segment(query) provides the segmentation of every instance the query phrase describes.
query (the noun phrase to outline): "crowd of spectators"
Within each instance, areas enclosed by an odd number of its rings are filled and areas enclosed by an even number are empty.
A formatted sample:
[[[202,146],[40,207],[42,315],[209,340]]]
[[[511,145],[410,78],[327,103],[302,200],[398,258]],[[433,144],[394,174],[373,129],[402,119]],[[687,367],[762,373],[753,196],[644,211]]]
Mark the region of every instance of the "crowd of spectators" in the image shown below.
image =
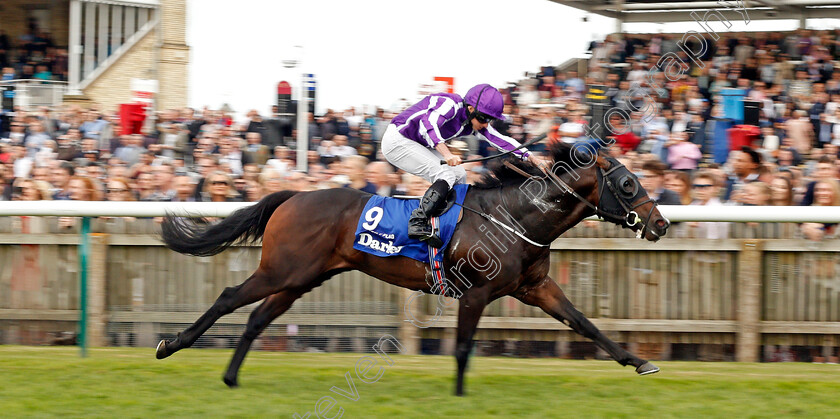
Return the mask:
[[[8,35],[4,30],[0,28],[0,68],[2,72],[3,79],[35,79],[49,81],[66,81],[68,77],[68,56],[67,49],[56,45],[48,31],[39,28],[38,24],[33,20],[28,23],[28,30],[16,38]]]
[[[586,129],[587,85],[603,85],[609,107],[620,111],[626,119],[613,115],[609,122],[615,125],[619,134],[605,137],[616,142],[609,151],[639,175],[644,186],[660,204],[709,205],[840,205],[840,160],[840,62],[840,30],[826,31],[799,30],[792,32],[722,34],[716,42],[708,39],[702,60],[691,60],[679,46],[683,34],[613,35],[591,44],[587,76],[581,79],[574,71],[558,73],[549,68],[517,86],[510,103],[532,110],[520,113],[525,121],[540,127],[527,133],[534,135],[551,129],[560,140],[572,143],[591,138]],[[741,90],[745,100],[757,102],[758,116],[752,127],[720,128],[733,126],[723,100],[730,87]],[[805,223],[800,226],[802,235],[816,241],[836,234],[834,225]],[[690,223],[686,225],[708,238],[727,237],[726,223]],[[679,57],[684,75],[676,80],[667,79],[667,55]],[[738,128],[754,132],[755,136],[742,145],[734,146]],[[715,156],[721,145],[732,150],[721,159]],[[704,51],[700,46],[689,42],[688,51]]]
[[[621,135],[606,137],[617,142],[608,151],[638,175],[651,196],[661,204],[712,205],[840,205],[840,70],[835,69],[840,53],[838,32],[799,31],[790,33],[729,34],[710,45],[702,69],[687,58],[687,76],[669,82],[660,71],[648,79],[663,53],[679,52],[676,35],[613,35],[591,45],[592,56],[586,76],[547,67],[501,89],[506,100],[505,119],[493,122],[497,130],[522,142],[541,134],[569,143],[591,139],[587,85],[604,85],[610,106],[625,111],[629,121]],[[353,108],[309,116],[308,172],[297,171],[294,127],[273,109],[264,117],[254,109],[239,121],[223,110],[161,110],[143,134],[121,135],[120,115],[91,106],[88,110],[68,105],[60,109],[16,110],[0,127],[0,200],[212,201],[254,201],[274,191],[349,187],[383,195],[422,194],[428,185],[421,179],[401,173],[383,159],[378,144],[392,117],[402,109],[379,109],[366,113]],[[756,141],[730,152],[725,161],[714,162],[713,145],[727,140],[714,126],[724,120],[721,90],[730,87],[745,89],[748,98],[761,102]],[[488,144],[471,138],[453,143],[451,148],[467,157],[488,155],[497,152]],[[705,238],[727,238],[726,223],[685,223]],[[835,236],[834,225],[802,224],[801,235],[814,240]],[[658,101],[655,114],[645,123],[639,91]],[[468,166],[469,182],[475,181],[486,169],[476,162]],[[655,93],[649,82],[659,83]],[[539,154],[544,144],[533,147]]]
[[[255,201],[267,194],[285,189],[310,190],[345,186],[390,196],[398,193],[423,192],[424,184],[400,175],[382,157],[378,150],[379,140],[373,138],[374,129],[385,127],[392,114],[352,117],[352,109],[340,115],[330,112],[312,121],[312,142],[307,155],[308,171],[298,171],[292,132],[286,132],[286,122],[275,116],[263,119],[256,110],[249,112],[245,121],[237,122],[224,111],[205,109],[197,113],[192,108],[159,112],[153,129],[143,134],[122,135],[121,121],[117,113],[103,112],[95,106],[85,109],[69,106],[57,111],[44,108],[29,112],[17,108],[0,126],[0,200],[204,201],[211,202]]]

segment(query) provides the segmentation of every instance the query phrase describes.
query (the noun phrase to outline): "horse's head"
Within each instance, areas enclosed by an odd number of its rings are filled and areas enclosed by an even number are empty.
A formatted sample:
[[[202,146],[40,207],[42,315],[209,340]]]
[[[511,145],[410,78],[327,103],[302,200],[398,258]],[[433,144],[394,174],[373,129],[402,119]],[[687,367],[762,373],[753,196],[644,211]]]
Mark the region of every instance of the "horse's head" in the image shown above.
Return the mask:
[[[594,215],[637,232],[638,236],[654,242],[665,235],[670,224],[657,210],[655,201],[650,199],[636,176],[616,160],[599,154],[597,145],[583,143],[581,147],[555,142],[549,146],[548,152],[554,162],[548,176],[534,165],[507,157],[495,166],[473,186],[482,189],[494,189],[509,185],[518,188],[525,199],[519,194],[519,210],[511,212],[522,222],[527,221],[544,228],[550,224],[554,227],[543,230],[544,238],[552,240],[590,215]],[[505,206],[517,202],[513,196],[506,199],[503,192],[500,197]]]
[[[636,175],[631,172],[622,164],[615,159],[610,157],[598,156],[594,166],[596,170],[597,186],[596,190],[598,198],[596,199],[597,215],[606,220],[637,232],[637,236],[652,241],[656,241],[666,234],[670,223],[658,210],[656,201],[649,197],[647,191],[643,188]]]
[[[638,237],[652,241],[656,241],[666,234],[670,222],[658,211],[656,202],[649,197],[636,176],[616,159],[599,154],[597,145],[593,143],[584,143],[570,147],[562,143],[552,145],[550,150],[554,160],[553,173],[554,183],[560,186],[558,193],[589,214],[594,214],[608,221],[637,232]]]

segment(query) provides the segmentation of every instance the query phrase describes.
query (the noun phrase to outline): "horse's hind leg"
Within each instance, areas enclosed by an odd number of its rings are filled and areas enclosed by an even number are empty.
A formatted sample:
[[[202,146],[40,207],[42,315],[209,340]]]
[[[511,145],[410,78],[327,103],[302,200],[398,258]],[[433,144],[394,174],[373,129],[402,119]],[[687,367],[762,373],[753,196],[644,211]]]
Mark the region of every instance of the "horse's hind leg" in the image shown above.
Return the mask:
[[[238,286],[226,288],[207,312],[202,315],[198,320],[178,335],[174,341],[162,341],[157,345],[156,355],[158,359],[166,358],[179,350],[190,346],[222,316],[228,314],[241,307],[260,300],[279,291],[279,285],[272,277],[261,270],[258,270],[244,282]]]
[[[594,341],[596,345],[605,351],[614,359],[622,365],[632,365],[640,375],[644,375],[658,372],[659,368],[648,362],[633,355],[605,336],[579,311],[572,304],[566,297],[561,289],[550,277],[546,277],[544,281],[538,286],[515,296],[523,302],[527,304],[539,307],[551,316],[569,326],[576,332]]]
[[[223,380],[229,387],[233,387],[237,386],[237,380],[238,372],[244,359],[247,354],[254,339],[276,318],[281,315],[300,297],[300,293],[289,291],[282,291],[278,293],[270,296],[257,308],[252,312],[249,318],[246,329],[239,342],[226,372],[224,376]]]

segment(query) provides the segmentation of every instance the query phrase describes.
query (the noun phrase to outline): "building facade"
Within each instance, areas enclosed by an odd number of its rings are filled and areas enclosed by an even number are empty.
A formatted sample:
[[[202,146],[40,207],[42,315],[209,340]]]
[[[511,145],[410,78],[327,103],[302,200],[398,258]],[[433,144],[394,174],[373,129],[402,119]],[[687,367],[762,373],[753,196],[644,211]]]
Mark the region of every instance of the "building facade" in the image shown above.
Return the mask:
[[[0,27],[12,41],[24,38],[37,31],[48,32],[58,53],[67,55],[67,81],[64,102],[88,105],[95,103],[105,110],[115,110],[119,104],[133,102],[136,96],[132,89],[132,80],[155,80],[158,86],[153,102],[156,110],[184,107],[187,103],[188,73],[190,50],[186,43],[186,23],[187,7],[186,0],[4,0],[0,5]]]

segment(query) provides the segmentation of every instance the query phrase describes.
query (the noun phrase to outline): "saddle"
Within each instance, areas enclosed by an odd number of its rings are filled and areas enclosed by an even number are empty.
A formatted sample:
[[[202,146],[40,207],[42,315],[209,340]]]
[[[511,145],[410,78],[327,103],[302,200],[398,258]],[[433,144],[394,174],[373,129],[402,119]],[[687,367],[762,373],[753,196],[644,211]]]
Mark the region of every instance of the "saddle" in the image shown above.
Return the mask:
[[[353,245],[354,249],[380,257],[405,256],[431,265],[432,277],[439,277],[438,283],[442,283],[442,267],[444,252],[452,237],[462,214],[459,208],[452,207],[463,204],[469,185],[455,185],[446,198],[446,205],[432,216],[431,223],[443,242],[443,246],[437,250],[426,243],[407,237],[407,223],[412,211],[418,207],[420,201],[415,199],[389,198],[373,195],[365,205],[358,222]]]

